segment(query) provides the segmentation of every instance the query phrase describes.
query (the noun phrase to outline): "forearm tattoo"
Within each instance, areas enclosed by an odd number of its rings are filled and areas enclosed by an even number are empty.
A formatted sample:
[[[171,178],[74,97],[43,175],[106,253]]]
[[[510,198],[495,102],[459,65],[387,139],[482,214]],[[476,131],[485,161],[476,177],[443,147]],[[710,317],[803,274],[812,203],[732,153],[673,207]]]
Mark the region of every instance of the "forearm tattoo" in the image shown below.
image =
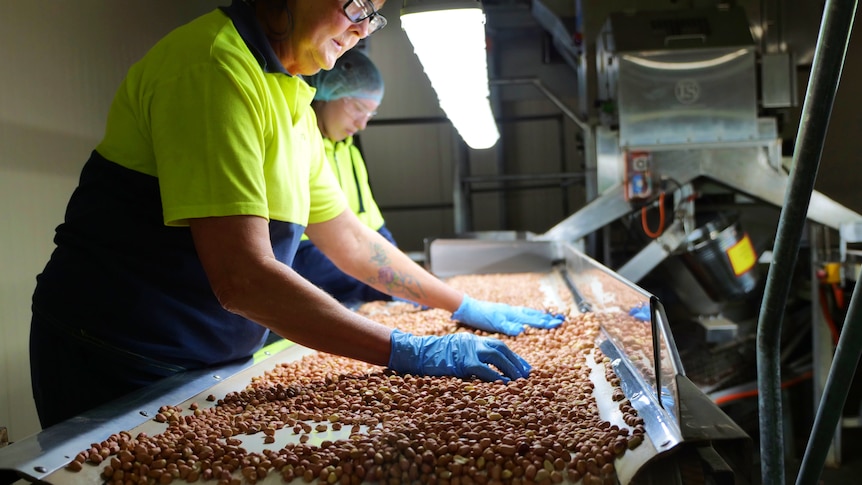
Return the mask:
[[[381,285],[385,288],[387,293],[396,296],[402,296],[408,299],[416,299],[425,296],[425,293],[419,282],[414,276],[409,274],[396,272],[391,266],[391,260],[384,246],[379,244],[373,244],[372,247],[373,254],[370,259],[377,267],[377,275],[368,278],[366,282],[370,285]]]

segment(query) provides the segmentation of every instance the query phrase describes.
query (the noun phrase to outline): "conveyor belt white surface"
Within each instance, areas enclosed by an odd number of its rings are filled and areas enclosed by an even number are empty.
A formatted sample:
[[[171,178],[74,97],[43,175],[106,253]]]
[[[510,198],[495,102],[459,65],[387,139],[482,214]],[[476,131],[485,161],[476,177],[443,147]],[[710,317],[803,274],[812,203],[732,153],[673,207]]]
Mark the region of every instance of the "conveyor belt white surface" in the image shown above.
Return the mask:
[[[221,397],[228,392],[244,388],[249,382],[250,378],[282,362],[288,362],[313,352],[298,345],[292,345],[259,364],[228,378],[211,388],[205,390],[179,404],[181,408],[188,410],[191,404],[195,403],[203,408],[215,404],[206,400],[211,393]],[[612,389],[605,378],[602,366],[595,366],[591,378],[595,386],[594,392],[600,405],[601,416],[611,423],[622,427],[626,427],[618,408],[611,398]],[[85,464],[80,472],[72,472],[62,468],[55,471],[42,478],[43,482],[58,485],[77,485],[85,483],[97,484],[104,482],[100,475],[103,466]],[[617,467],[620,483],[627,484],[640,467],[656,455],[655,448],[650,440],[646,440],[641,446],[627,453],[623,459],[618,461]],[[287,427],[278,431],[275,436],[275,443],[263,444],[264,433],[237,436],[242,440],[242,446],[250,452],[260,452],[267,448],[276,450],[289,442],[297,442],[300,435],[294,434]],[[339,431],[329,429],[323,433],[311,432],[309,444],[319,444],[325,440],[347,439],[350,429],[346,427]],[[143,432],[152,436],[164,431],[168,425],[150,419],[128,430],[133,435]],[[271,473],[265,478],[256,482],[260,484],[284,484],[280,474]],[[67,456],[73,457],[80,449],[67,450]],[[293,483],[303,483],[302,478],[296,478]]]

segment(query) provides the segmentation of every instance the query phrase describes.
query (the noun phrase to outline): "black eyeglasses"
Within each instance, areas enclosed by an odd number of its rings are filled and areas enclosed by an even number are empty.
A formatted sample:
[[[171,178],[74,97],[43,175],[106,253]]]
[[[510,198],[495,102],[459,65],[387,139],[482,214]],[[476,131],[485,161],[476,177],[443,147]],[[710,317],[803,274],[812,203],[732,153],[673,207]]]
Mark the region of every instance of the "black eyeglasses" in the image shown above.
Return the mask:
[[[387,20],[383,16],[379,14],[371,0],[348,0],[343,7],[344,14],[354,23],[359,23],[367,19],[369,20],[369,36],[386,26]]]

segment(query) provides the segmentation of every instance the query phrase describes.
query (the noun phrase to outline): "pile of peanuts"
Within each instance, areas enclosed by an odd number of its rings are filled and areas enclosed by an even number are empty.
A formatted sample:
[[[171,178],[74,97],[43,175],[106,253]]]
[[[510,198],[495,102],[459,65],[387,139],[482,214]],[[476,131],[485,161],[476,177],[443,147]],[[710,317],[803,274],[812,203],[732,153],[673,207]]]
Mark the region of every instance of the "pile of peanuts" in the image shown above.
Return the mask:
[[[590,270],[579,274],[580,280],[579,288],[586,294],[587,299],[593,302],[602,300],[606,309],[612,310],[600,314],[603,328],[625,354],[631,364],[650,384],[655,385],[656,375],[651,322],[627,318],[621,314],[641,305],[648,305],[649,301],[646,297],[608,274],[597,270]],[[675,373],[670,350],[664,339],[659,339],[660,361],[664,377],[671,376]]]
[[[651,323],[628,318],[621,318],[619,313],[600,313],[599,317],[608,334],[616,341],[618,348],[625,352],[631,364],[649,383],[654,384],[656,378],[654,366],[652,335]],[[666,352],[664,347],[661,351]]]
[[[166,431],[153,435],[120,432],[77,455],[67,468],[74,471],[90,464],[102,466],[101,476],[108,484],[215,481],[220,485],[253,484],[276,474],[286,483],[355,484],[363,483],[515,484],[583,483],[587,485],[616,484],[615,460],[644,440],[644,423],[619,387],[619,379],[608,364],[603,367],[626,426],[615,425],[601,418],[590,378],[593,358],[599,365],[608,361],[594,344],[603,314],[570,314],[563,310],[567,321],[554,331],[528,328],[518,337],[497,336],[532,365],[531,376],[504,384],[454,378],[399,375],[387,369],[320,352],[278,366],[253,379],[243,391],[229,393],[220,399],[210,395],[212,406],[163,406],[155,419],[166,424]],[[528,306],[544,299],[540,285],[544,274],[470,275],[449,280],[475,298]],[[457,331],[474,331],[455,324],[444,310],[422,310],[410,304],[369,303],[357,310],[377,321],[412,333],[442,335]],[[283,446],[252,453],[243,448],[240,436],[257,435],[270,445],[278,432],[300,436]],[[349,430],[349,438],[310,444],[309,436],[328,430]]]

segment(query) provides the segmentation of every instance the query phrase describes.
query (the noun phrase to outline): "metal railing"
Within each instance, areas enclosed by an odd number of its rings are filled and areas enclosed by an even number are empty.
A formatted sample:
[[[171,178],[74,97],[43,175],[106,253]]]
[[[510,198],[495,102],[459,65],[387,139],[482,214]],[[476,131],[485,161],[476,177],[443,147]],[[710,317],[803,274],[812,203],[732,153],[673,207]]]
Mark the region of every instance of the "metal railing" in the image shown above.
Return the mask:
[[[826,0],[816,49],[796,140],[789,185],[779,219],[778,230],[757,327],[757,368],[762,484],[785,484],[780,364],[782,316],[789,292],[792,272],[795,264],[835,97],[843,68],[858,0]],[[829,442],[836,428],[862,346],[862,340],[853,327],[858,324],[855,289],[843,333],[828,377],[823,399],[817,413],[814,426],[796,484],[816,483],[822,470]]]

